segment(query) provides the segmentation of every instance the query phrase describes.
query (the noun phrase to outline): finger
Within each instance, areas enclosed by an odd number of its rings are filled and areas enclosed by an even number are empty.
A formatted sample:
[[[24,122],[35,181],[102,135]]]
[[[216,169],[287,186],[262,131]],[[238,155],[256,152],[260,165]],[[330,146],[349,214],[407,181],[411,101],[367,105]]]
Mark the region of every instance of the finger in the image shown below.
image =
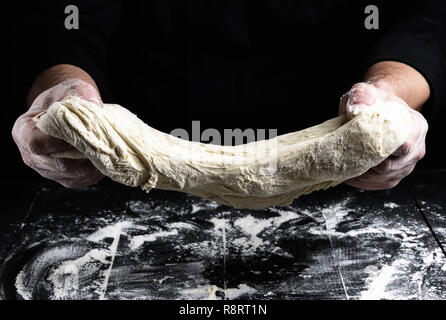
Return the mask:
[[[14,125],[12,133],[14,141],[23,148],[29,152],[37,155],[41,155],[68,150],[74,147],[64,141],[45,134],[39,129],[37,127],[32,118],[27,113],[17,119],[16,123]]]
[[[71,172],[59,172],[57,171],[40,169],[36,170],[39,174],[45,178],[56,181],[67,180],[80,181],[84,181],[96,180],[104,176],[95,168],[89,168],[81,171]]]
[[[394,187],[398,184],[399,181],[394,181],[390,180],[381,182],[380,183],[365,181],[364,181],[360,179],[354,178],[349,180],[345,181],[345,184],[352,186],[359,189],[372,191],[379,190],[385,190],[390,189]]]
[[[366,179],[362,177],[358,177],[347,180],[345,183],[354,187],[365,190],[385,190],[390,189],[396,186],[402,178],[401,179],[395,178],[389,179],[388,177],[384,177],[380,176],[381,177],[375,177],[375,179]]]
[[[60,183],[62,185],[67,188],[71,188],[86,187],[93,185],[100,181],[104,176],[100,175],[101,176],[91,177],[87,178],[89,179],[65,179],[57,180],[56,182]]]
[[[364,174],[360,176],[350,179],[345,182],[347,184],[361,189],[370,190],[383,190],[392,188],[396,186],[402,179],[408,175],[414,170],[415,164],[411,164],[399,170],[395,170],[392,174],[388,175],[379,174],[371,169]]]
[[[57,159],[49,157],[43,161],[40,158],[37,162],[34,158],[37,157],[31,154],[31,160],[34,164],[33,168],[37,170],[41,170],[51,172],[55,172],[53,178],[57,178],[56,175],[65,178],[73,178],[87,176],[91,173],[97,171],[97,168],[87,159],[77,160],[79,159]]]
[[[346,180],[350,182],[351,181],[364,183],[369,184],[378,184],[383,181],[388,179],[385,177],[384,177],[371,169],[368,170],[368,171],[361,175],[357,177],[348,180]]]
[[[405,158],[411,154],[415,148],[419,147],[419,143],[421,142],[422,136],[420,129],[417,125],[412,125],[410,134],[406,141],[393,152],[392,155],[401,158]]]
[[[87,177],[93,174],[96,175],[99,173],[98,169],[88,160],[82,160],[81,163],[77,164],[76,168],[69,170],[58,170],[57,167],[49,170],[45,169],[38,169],[40,170],[48,172],[48,174],[52,173],[51,174],[53,180],[57,179],[66,178],[70,179]]]
[[[406,140],[394,153],[380,164],[373,169],[379,173],[385,174],[391,171],[400,169],[408,165],[415,164],[423,158],[426,152],[425,145],[425,139],[428,128],[427,121],[418,112],[411,110],[412,118],[412,128],[408,138]]]
[[[389,172],[385,173],[381,173],[377,172],[372,168],[362,175],[357,177],[357,179],[366,182],[374,183],[378,184],[391,180],[400,179],[402,178],[412,171],[416,164],[412,163],[411,163],[399,169],[392,170]]]
[[[394,172],[405,168],[410,165],[415,165],[419,161],[425,157],[426,151],[424,143],[420,143],[415,146],[411,146],[404,144],[403,145],[398,153],[403,155],[397,156],[391,155],[386,159],[375,167],[371,169],[381,175],[388,175]]]
[[[407,165],[407,163],[403,164],[404,160],[403,162],[399,157],[390,156],[376,166],[372,168],[371,167],[371,171],[379,175],[383,176],[392,174],[395,170],[399,170],[400,169]]]
[[[380,190],[381,188],[378,184],[372,183],[356,178],[352,178],[344,182],[346,184],[359,189],[366,190],[371,190],[369,191],[376,190]]]
[[[393,153],[392,152],[392,156],[400,157],[404,157],[410,154],[412,150],[412,144],[409,142],[411,141],[406,141]]]
[[[100,171],[92,165],[90,161],[87,161],[78,166],[77,170],[69,171],[62,171],[42,169],[37,166],[33,165],[30,166],[42,176],[45,178],[56,181],[60,181],[62,180],[67,181],[69,180],[73,182],[78,181],[80,182],[72,186],[76,186],[82,182],[82,184],[89,182],[93,183],[98,181],[104,177]]]
[[[373,105],[376,101],[376,89],[373,85],[361,82],[362,83],[355,84],[349,92],[348,95],[347,106],[352,105]]]

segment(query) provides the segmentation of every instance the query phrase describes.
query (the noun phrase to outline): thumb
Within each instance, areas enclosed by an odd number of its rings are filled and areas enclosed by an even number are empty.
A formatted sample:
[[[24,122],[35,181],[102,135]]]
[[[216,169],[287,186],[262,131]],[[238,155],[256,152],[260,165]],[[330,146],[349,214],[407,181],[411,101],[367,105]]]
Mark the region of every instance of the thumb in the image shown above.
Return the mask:
[[[341,103],[339,109],[340,114],[344,113],[350,118],[354,117],[358,110],[365,107],[373,105],[376,101],[376,89],[373,85],[361,82],[362,83],[355,84],[350,90],[350,91],[341,98]]]

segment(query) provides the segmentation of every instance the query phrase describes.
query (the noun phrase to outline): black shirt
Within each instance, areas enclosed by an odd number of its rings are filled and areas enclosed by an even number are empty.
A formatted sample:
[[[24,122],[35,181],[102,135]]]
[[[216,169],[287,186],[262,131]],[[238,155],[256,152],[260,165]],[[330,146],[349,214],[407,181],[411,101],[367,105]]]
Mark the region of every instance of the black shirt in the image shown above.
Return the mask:
[[[17,99],[24,99],[25,93],[36,76],[46,68],[61,63],[77,65],[87,71],[99,85],[104,101],[121,104],[135,113],[150,125],[165,131],[178,127],[190,129],[192,120],[201,120],[201,128],[277,128],[280,133],[298,130],[321,122],[337,115],[338,99],[356,82],[360,81],[367,67],[380,60],[393,60],[407,63],[423,74],[431,87],[431,97],[423,111],[431,118],[446,102],[446,1],[374,1],[379,10],[379,30],[369,30],[364,27],[366,1],[219,0],[83,1],[65,1],[35,1],[20,5],[20,18],[16,22],[13,50]],[[68,30],[64,28],[65,6],[70,4],[79,7],[80,23],[78,30]]]

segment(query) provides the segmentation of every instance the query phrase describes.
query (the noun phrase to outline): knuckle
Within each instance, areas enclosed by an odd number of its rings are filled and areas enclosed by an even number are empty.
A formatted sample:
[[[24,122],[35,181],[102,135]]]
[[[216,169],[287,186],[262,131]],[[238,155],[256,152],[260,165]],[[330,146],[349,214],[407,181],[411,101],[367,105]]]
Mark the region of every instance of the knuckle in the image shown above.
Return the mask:
[[[71,159],[57,158],[55,165],[58,171],[68,173],[73,176],[80,178],[87,177],[91,175],[96,169],[91,163],[87,162],[89,160],[83,159]]]
[[[359,82],[357,83],[352,86],[350,91],[364,90],[368,90],[366,89],[371,85],[365,82]]]
[[[59,158],[58,160],[57,158],[55,164],[57,171],[64,172],[73,172],[77,167],[79,163],[76,160]]]
[[[358,95],[363,95],[369,92],[371,85],[364,82],[359,82],[361,83],[357,83],[350,88],[349,95],[350,97]]]
[[[405,156],[409,154],[411,150],[411,145],[409,141],[405,141],[398,149],[398,154],[402,156]]]
[[[56,159],[55,163],[54,161],[55,170],[61,172],[63,172],[68,171],[64,159]]]

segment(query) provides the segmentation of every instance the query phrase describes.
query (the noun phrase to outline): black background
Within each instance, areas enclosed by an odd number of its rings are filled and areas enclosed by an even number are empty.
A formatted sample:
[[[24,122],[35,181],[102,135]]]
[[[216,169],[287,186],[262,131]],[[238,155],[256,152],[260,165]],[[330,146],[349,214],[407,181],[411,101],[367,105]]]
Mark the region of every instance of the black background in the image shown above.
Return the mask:
[[[271,74],[271,79],[283,79],[276,83],[269,84],[266,91],[261,85],[254,88],[251,94],[237,94],[240,83],[232,81],[226,66],[215,63],[202,67],[202,77],[189,81],[187,93],[179,84],[176,89],[162,93],[175,98],[163,99],[162,94],[158,100],[143,94],[143,98],[136,100],[134,91],[148,91],[139,87],[142,81],[134,81],[125,89],[123,83],[135,76],[134,68],[139,61],[132,61],[133,50],[115,51],[111,78],[102,83],[104,101],[122,104],[138,114],[150,125],[168,132],[175,127],[190,129],[191,120],[202,120],[202,131],[207,127],[224,128],[278,128],[280,133],[298,130],[336,116],[338,99],[351,85],[360,80],[367,66],[366,55],[360,45],[360,38],[365,42],[376,39],[381,31],[365,31],[363,25],[364,14],[362,5],[351,5],[356,11],[352,19],[334,19],[330,25],[344,35],[349,30],[348,37],[332,38],[324,42],[320,39],[329,26],[319,26],[315,24],[301,32],[298,38],[290,41],[290,32],[283,32],[283,26],[267,20],[255,21],[258,27],[264,26],[264,30],[258,29],[256,34],[266,36],[258,41],[265,44],[263,49],[284,45],[283,56],[271,52],[266,56],[274,57],[275,65],[261,75]],[[2,174],[9,178],[43,179],[31,169],[25,166],[11,136],[12,127],[16,118],[25,111],[24,93],[29,85],[29,75],[18,66],[24,61],[29,64],[42,58],[43,54],[35,44],[19,52],[8,50],[26,18],[23,14],[23,1],[7,6],[3,6],[1,35],[3,52],[7,54],[0,62],[3,77],[1,119],[2,152],[1,157],[5,169]],[[429,120],[430,128],[427,139],[427,156],[417,165],[417,169],[444,168],[443,148],[445,107]],[[116,42],[126,38],[127,43],[146,43],[146,50],[154,43],[147,42],[147,30],[133,23],[130,31],[122,28],[117,31]],[[200,25],[203,38],[209,39],[210,46],[218,49],[221,37],[214,29],[214,22],[209,22],[209,29],[204,22]],[[324,44],[317,53],[301,50],[303,44],[317,45]],[[381,10],[381,27],[390,22],[393,16]],[[147,82],[156,85],[157,79],[163,81],[161,69]],[[189,36],[193,44],[194,25],[187,21],[183,21],[188,28]],[[185,56],[200,63],[200,56],[190,52]],[[290,72],[283,77],[277,74],[277,66]],[[269,16],[259,4],[257,17]],[[163,121],[172,113],[176,114],[174,123]],[[203,49],[203,43],[197,38],[196,53]],[[344,51],[349,53],[347,65],[344,57],[339,57]],[[261,47],[257,47],[254,56],[262,56]],[[147,117],[147,104],[154,106]],[[177,33],[178,41],[188,35]],[[133,10],[150,10],[144,6]],[[320,111],[314,110],[322,105],[326,108]],[[185,104],[188,111],[182,114]],[[128,69],[133,70],[129,79]],[[348,46],[349,50],[339,50]],[[227,55],[235,54],[228,50]],[[185,75],[189,69],[179,75]],[[115,79],[127,79],[120,82]],[[124,56],[117,57],[120,52]]]

